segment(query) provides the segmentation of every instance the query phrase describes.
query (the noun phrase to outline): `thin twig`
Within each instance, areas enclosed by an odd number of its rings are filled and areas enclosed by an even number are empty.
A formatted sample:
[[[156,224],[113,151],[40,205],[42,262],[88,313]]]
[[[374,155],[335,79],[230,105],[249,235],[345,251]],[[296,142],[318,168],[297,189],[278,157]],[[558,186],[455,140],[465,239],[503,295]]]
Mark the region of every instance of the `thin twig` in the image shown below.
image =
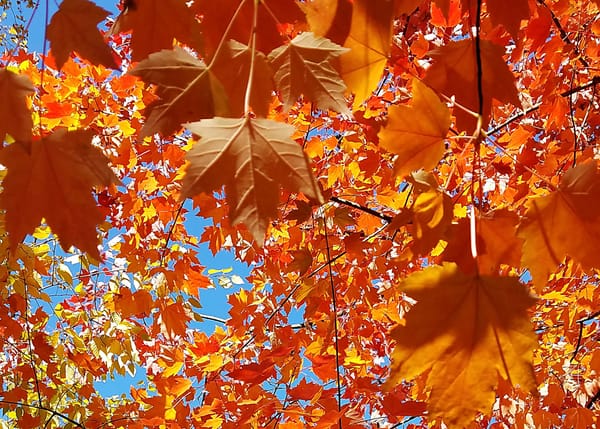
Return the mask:
[[[41,405],[33,405],[21,402],[4,400],[0,399],[0,403],[10,405],[14,405],[24,407],[32,408],[45,411],[52,413],[51,417],[57,416],[72,424],[81,429],[86,429],[84,425],[70,418],[70,417],[50,408]]]
[[[337,318],[337,309],[336,290],[333,275],[333,271],[331,261],[328,265],[328,276],[330,281],[332,300],[333,326],[334,328],[334,338],[335,356],[336,372],[337,404],[338,412],[341,413],[341,380],[340,371],[339,348],[339,336]],[[323,216],[324,231],[326,251],[328,261],[331,260],[327,226],[327,218]],[[342,429],[341,414],[338,418],[338,423],[339,429]]]
[[[576,55],[578,59],[584,67],[588,68],[590,66],[585,59],[581,57],[580,52],[576,44],[571,41],[567,33],[562,26],[559,19],[551,8],[542,0],[537,0],[540,5],[544,6],[551,16],[552,21],[558,30],[561,38],[563,42],[572,46]]]
[[[388,223],[392,222],[393,218],[392,216],[386,215],[368,207],[363,206],[355,202],[346,200],[338,197],[332,196],[330,200],[339,204],[345,205],[351,207],[369,214],[379,218]]]
[[[503,128],[537,110],[544,104],[540,102],[536,104],[521,112],[520,112],[509,118],[504,122],[487,131],[485,135],[490,136],[498,132]],[[598,75],[593,77],[590,81],[582,85],[573,88],[568,90],[561,93],[560,96],[565,97],[569,96],[573,94],[595,86],[600,84],[600,75]]]

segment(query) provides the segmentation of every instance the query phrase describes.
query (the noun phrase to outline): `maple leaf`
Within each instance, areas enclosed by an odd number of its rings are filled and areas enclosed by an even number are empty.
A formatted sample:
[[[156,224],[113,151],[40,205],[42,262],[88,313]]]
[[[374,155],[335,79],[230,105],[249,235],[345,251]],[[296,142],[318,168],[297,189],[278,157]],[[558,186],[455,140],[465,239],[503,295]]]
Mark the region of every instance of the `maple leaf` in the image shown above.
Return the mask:
[[[256,32],[256,46],[258,50],[266,54],[282,44],[285,39],[281,36],[281,27],[287,23],[303,23],[304,15],[295,0],[259,0],[253,1],[241,0],[196,0],[193,6],[198,15],[203,16],[203,33],[205,38],[207,55],[212,56],[220,44],[224,34],[227,34],[227,39],[233,39],[246,44],[251,38],[253,27]],[[253,21],[254,7],[258,7],[257,16],[258,25],[254,28]]]
[[[157,85],[156,95],[160,98],[148,106],[146,110],[146,121],[141,131],[141,137],[159,132],[166,136],[179,130],[184,122],[193,121],[218,115],[226,115],[228,111],[227,100],[224,89],[219,81],[206,66],[204,62],[194,57],[181,48],[176,47],[172,50],[164,50],[152,54],[146,59],[142,61],[128,73],[142,78],[144,82]]]
[[[193,13],[184,0],[128,0],[124,9],[115,21],[109,32],[109,35],[125,32],[132,31],[131,41],[132,61],[140,61],[152,53],[165,49],[172,49],[174,39],[196,49],[201,46],[200,40],[201,28]]]
[[[216,118],[185,125],[189,130],[201,137],[200,141],[195,144],[188,154],[189,166],[183,181],[182,197],[187,198],[203,192],[219,190],[224,184],[229,205],[229,213],[232,223],[244,223],[257,241],[262,244],[269,220],[277,216],[277,206],[279,202],[279,184],[291,191],[304,193],[308,198],[322,202],[322,197],[312,173],[307,159],[300,146],[290,138],[294,131],[293,126],[264,119],[252,119],[247,117],[240,119]]]
[[[547,196],[532,198],[527,202],[527,211],[519,226],[518,235],[525,240],[523,248],[522,265],[530,270],[534,283],[539,290],[544,287],[548,277],[568,255],[585,268],[600,268],[600,214],[597,209],[597,204],[600,199],[600,175],[595,161],[579,165],[567,171],[562,178],[558,189]]]
[[[398,155],[395,161],[395,172],[398,176],[403,177],[418,169],[430,170],[435,167],[445,152],[444,140],[451,123],[450,111],[445,104],[441,102],[436,94],[415,78],[413,82],[413,94],[411,106],[391,106],[388,110],[388,124],[379,132],[380,144],[385,149]]]
[[[349,51],[348,50],[324,38],[315,37],[313,33],[305,32],[297,36],[287,45],[277,48],[269,54],[269,60],[276,71],[274,76],[278,90],[282,96],[286,110],[290,108],[303,93],[308,100],[314,102],[317,108],[324,110],[330,109],[349,116],[351,115],[343,94],[346,88],[338,73],[332,65],[331,60]]]
[[[517,236],[516,231],[519,218],[516,214],[505,209],[500,209],[477,217],[476,221],[477,237],[478,263],[477,272],[485,274],[492,274],[498,270],[501,264],[505,264],[516,267],[520,265],[521,251],[523,240]],[[451,226],[447,232],[448,245],[445,249],[443,255],[444,260],[455,262],[466,273],[476,273],[475,261],[472,256],[470,246],[470,231],[469,218],[460,219],[458,223]]]
[[[364,102],[377,87],[380,81],[387,62],[391,44],[393,12],[393,2],[385,1],[375,2],[371,0],[354,0],[353,5],[351,26],[349,35],[343,47],[349,48],[350,52],[340,58],[340,68],[342,77],[349,90],[355,94],[355,104]]]
[[[326,38],[337,44],[343,44],[349,35],[352,15],[352,3],[348,0],[309,0],[298,4],[306,15],[306,19],[312,32],[317,36]]]
[[[99,259],[96,225],[103,221],[104,217],[99,210],[91,193],[92,187],[105,186],[119,182],[107,164],[108,160],[97,147],[92,146],[91,142],[94,132],[89,130],[68,131],[64,129],[58,129],[48,136],[32,143],[30,149],[18,142],[11,145],[0,151],[0,161],[9,171],[3,182],[3,191],[0,195],[0,207],[6,211],[6,227],[10,237],[11,247],[14,250],[27,234],[32,233],[44,217],[52,230],[58,237],[64,250],[74,246]]]
[[[67,60],[71,52],[75,51],[82,57],[88,60],[95,65],[102,65],[112,68],[118,68],[113,51],[105,42],[103,37],[97,28],[97,24],[108,16],[109,12],[101,8],[88,0],[63,0],[58,10],[53,16],[47,29],[47,34],[59,71]]]
[[[516,39],[520,27],[521,21],[529,18],[529,8],[528,3],[520,0],[486,0],[487,8],[493,25],[503,25],[506,30],[510,33],[512,37]]]
[[[416,8],[420,6],[423,2],[423,0],[397,0],[394,2],[395,8],[394,12],[396,16],[403,14],[409,14],[415,11]]]
[[[471,423],[478,412],[488,412],[495,400],[494,390],[498,383],[498,375],[526,391],[535,392],[536,384],[532,364],[533,350],[538,344],[526,310],[536,302],[515,277],[471,276],[463,274],[455,264],[446,263],[442,266],[432,266],[409,276],[400,284],[399,290],[418,301],[406,316],[406,325],[394,328],[389,335],[397,342],[392,355],[390,377],[386,384],[389,389],[405,379],[412,379],[424,372],[429,371],[426,383],[431,391],[428,403],[429,414],[435,419],[443,419],[448,426],[465,427]]]
[[[0,123],[0,140],[5,141],[6,134],[10,134],[15,140],[27,141],[31,139],[33,123],[30,110],[27,105],[27,101],[26,97],[30,94],[34,93],[35,89],[28,77],[14,73],[6,69],[0,69],[0,93],[2,96],[0,99],[0,115],[3,119]]]
[[[458,103],[474,112],[478,111],[478,105],[477,65],[475,44],[473,38],[446,44],[428,54],[435,60],[426,73],[423,82],[437,91],[450,97],[454,95]],[[489,120],[493,98],[504,103],[511,103],[516,106],[520,106],[520,102],[512,73],[508,68],[503,58],[504,48],[487,40],[481,40],[480,44],[482,71],[483,103],[483,127],[487,124]],[[454,111],[458,129],[474,129],[477,120],[472,115],[457,107]]]
[[[452,219],[452,201],[449,196],[435,188],[420,193],[416,198],[412,208],[413,212],[413,233],[414,241],[411,248],[414,255],[424,255],[433,249],[439,241],[450,224]]]
[[[252,60],[251,48],[234,40],[229,40],[220,51],[211,68],[214,74],[223,85],[228,97],[229,105],[229,112],[227,116],[238,117],[243,116],[245,110],[244,99],[250,73],[250,67]],[[274,87],[273,72],[264,54],[257,51],[254,55],[254,71],[252,77],[252,90],[250,96],[250,103],[252,110],[257,116],[267,117]]]

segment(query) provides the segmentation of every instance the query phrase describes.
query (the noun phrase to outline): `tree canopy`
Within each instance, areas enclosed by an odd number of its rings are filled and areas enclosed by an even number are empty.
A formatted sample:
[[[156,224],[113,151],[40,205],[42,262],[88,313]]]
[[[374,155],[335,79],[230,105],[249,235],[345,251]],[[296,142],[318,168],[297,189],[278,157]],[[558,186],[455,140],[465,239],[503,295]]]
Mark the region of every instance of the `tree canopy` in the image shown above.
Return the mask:
[[[600,3],[596,0],[125,0],[117,17],[90,0],[62,0],[51,14],[48,1],[0,1],[5,13],[18,10],[0,41],[4,49],[0,71],[0,283],[0,428],[340,428],[586,428],[600,425],[600,288],[600,177],[597,142],[600,131]],[[247,277],[205,265],[206,254],[226,249],[251,268]],[[229,318],[218,318],[202,300],[205,289],[243,284],[228,294]],[[128,375],[143,376],[122,395],[102,396],[97,383]],[[30,49],[31,15],[46,14],[43,48]],[[203,328],[206,320],[219,322],[214,331]]]

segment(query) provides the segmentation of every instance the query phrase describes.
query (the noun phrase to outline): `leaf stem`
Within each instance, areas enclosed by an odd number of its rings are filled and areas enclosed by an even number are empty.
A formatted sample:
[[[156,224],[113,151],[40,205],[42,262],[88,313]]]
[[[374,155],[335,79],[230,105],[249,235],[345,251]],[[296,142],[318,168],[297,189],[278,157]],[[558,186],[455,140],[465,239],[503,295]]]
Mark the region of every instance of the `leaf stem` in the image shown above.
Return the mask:
[[[251,58],[250,59],[250,63],[248,81],[246,88],[245,96],[244,101],[244,113],[246,117],[251,113],[251,109],[250,102],[252,91],[252,85],[254,73],[255,66],[256,44],[256,34],[258,18],[258,12],[259,0],[254,0],[253,15],[253,19],[252,24],[250,41],[249,45]]]

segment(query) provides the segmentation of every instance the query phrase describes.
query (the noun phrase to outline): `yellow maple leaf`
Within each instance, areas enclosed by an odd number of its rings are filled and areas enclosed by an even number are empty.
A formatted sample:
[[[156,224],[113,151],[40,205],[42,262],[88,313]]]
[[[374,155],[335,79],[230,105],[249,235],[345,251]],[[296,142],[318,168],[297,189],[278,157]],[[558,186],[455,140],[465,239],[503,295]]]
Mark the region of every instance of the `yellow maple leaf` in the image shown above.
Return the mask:
[[[445,152],[444,140],[451,123],[450,111],[446,105],[440,101],[437,95],[419,80],[415,79],[412,86],[413,98],[410,106],[390,106],[389,111],[388,124],[379,132],[380,145],[387,150],[398,155],[395,164],[395,173],[399,176],[403,177],[418,169],[431,170],[436,166]]]
[[[518,230],[518,235],[525,240],[523,247],[522,265],[529,269],[538,290],[542,289],[548,277],[568,255],[585,268],[600,268],[600,214],[596,206],[600,200],[600,174],[597,168],[597,163],[594,161],[576,166],[565,173],[557,190],[548,195],[530,199],[527,204],[528,208]]]
[[[354,0],[353,5],[350,32],[343,47],[349,48],[350,52],[340,57],[341,74],[349,90],[355,94],[355,103],[361,103],[366,100],[378,85],[382,77],[383,71],[386,66],[391,45],[393,13],[393,2],[365,0]]]
[[[536,386],[532,364],[533,350],[538,343],[526,311],[535,301],[515,277],[471,276],[462,273],[455,264],[446,263],[442,266],[431,266],[406,278],[399,287],[402,292],[417,300],[417,304],[407,313],[405,326],[398,326],[391,331],[391,337],[397,342],[393,352],[390,377],[386,384],[389,389],[405,379],[412,379],[424,372],[429,371],[426,381],[430,394],[428,409],[432,419],[442,419],[450,427],[465,427],[473,420],[478,412],[489,412],[495,400],[494,390],[498,383],[498,375],[527,391],[535,392]]]
[[[269,220],[277,216],[277,206],[279,202],[279,184],[291,191],[304,193],[307,197],[319,202],[323,201],[321,194],[306,157],[299,145],[291,139],[294,129],[289,125],[265,119],[254,119],[246,117],[241,119],[215,118],[187,124],[188,129],[201,137],[200,141],[194,144],[187,157],[190,163],[183,181],[182,197],[187,198],[203,192],[211,192],[225,186],[229,208],[229,213],[232,223],[244,223],[257,241],[262,244]]]
[[[106,186],[119,181],[108,166],[108,160],[97,147],[92,146],[91,142],[94,132],[89,130],[68,131],[64,129],[58,129],[48,136],[32,143],[30,147],[18,141],[0,151],[0,163],[7,167],[8,173],[3,182],[3,191],[0,195],[0,208],[6,211],[6,227],[10,237],[11,246],[14,250],[27,234],[32,234],[43,218],[58,237],[61,245],[66,250],[74,245],[99,260],[98,241],[96,226],[104,219],[91,192],[94,186]]]

